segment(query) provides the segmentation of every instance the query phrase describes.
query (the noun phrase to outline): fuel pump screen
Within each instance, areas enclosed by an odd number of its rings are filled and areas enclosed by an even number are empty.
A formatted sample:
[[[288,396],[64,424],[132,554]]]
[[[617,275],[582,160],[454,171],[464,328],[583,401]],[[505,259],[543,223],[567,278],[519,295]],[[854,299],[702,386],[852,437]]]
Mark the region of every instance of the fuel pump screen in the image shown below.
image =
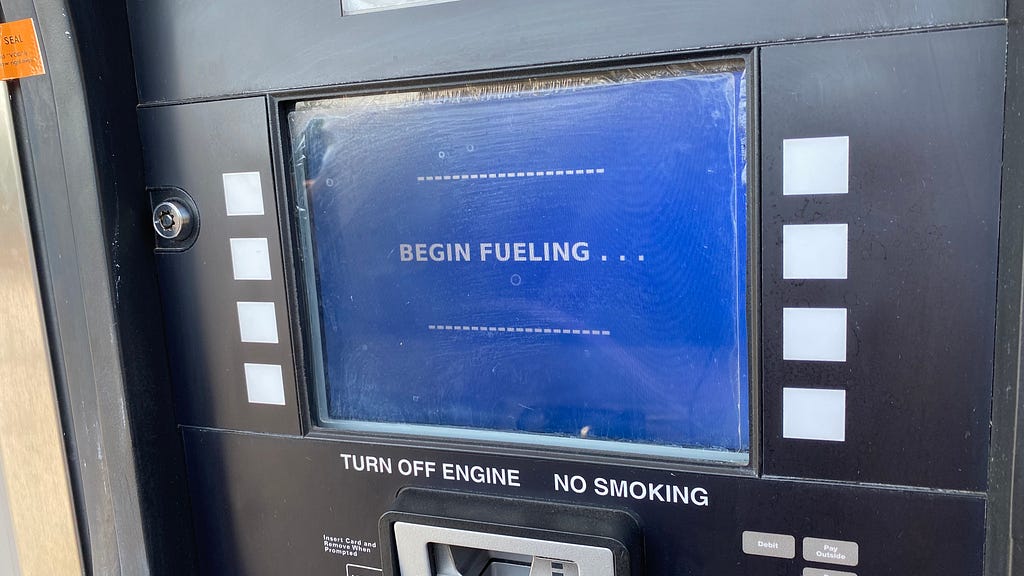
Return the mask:
[[[746,87],[743,62],[715,62],[299,102],[288,116],[303,232],[305,272],[321,384],[318,411],[322,423],[345,429],[448,436],[655,453],[745,454],[749,447],[747,294]]]

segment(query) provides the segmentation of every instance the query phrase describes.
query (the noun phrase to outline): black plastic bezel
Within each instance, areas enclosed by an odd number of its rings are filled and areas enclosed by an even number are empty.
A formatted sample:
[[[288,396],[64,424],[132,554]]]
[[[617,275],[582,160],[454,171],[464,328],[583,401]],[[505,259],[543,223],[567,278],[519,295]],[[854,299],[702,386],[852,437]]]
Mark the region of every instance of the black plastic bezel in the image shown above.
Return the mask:
[[[609,59],[578,63],[466,73],[280,92],[269,95],[267,100],[275,177],[279,188],[278,204],[293,345],[298,360],[296,369],[303,431],[308,437],[351,440],[409,446],[442,447],[447,449],[500,454],[524,454],[535,458],[569,460],[748,476],[759,474],[761,466],[760,367],[760,159],[758,49],[739,52],[660,55],[656,57]],[[398,433],[342,430],[322,423],[317,414],[318,390],[323,374],[316,346],[323,346],[312,334],[319,311],[310,309],[302,236],[298,200],[303,191],[296,188],[292,166],[292,147],[287,123],[289,114],[298,102],[312,100],[462,86],[476,84],[588,74],[622,69],[723,61],[742,61],[747,75],[747,318],[749,373],[749,446],[747,463],[743,464],[655,455],[491,441],[432,435],[428,432]]]

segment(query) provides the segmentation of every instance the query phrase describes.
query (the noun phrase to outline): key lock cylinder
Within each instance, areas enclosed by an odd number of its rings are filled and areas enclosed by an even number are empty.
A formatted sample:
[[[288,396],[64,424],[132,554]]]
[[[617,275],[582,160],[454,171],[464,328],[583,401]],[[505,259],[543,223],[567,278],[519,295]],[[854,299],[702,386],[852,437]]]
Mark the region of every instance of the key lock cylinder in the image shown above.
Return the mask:
[[[155,234],[155,247],[158,252],[177,251],[184,251],[191,247],[194,243],[199,231],[198,211],[195,203],[185,191],[177,188],[155,188],[149,190],[152,212],[152,224]]]
[[[187,235],[191,232],[192,224],[192,213],[186,206],[176,200],[168,200],[157,205],[153,213],[153,225],[157,234],[165,239],[174,240]]]

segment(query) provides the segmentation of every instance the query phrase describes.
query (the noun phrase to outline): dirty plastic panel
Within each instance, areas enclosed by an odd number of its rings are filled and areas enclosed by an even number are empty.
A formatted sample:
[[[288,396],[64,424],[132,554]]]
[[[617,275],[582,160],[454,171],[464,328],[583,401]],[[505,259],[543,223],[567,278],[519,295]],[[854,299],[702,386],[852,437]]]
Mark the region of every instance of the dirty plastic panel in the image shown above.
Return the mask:
[[[289,118],[301,218],[304,222],[314,339],[321,341],[320,418],[325,425],[349,429],[485,438],[669,454],[710,451],[708,458],[743,459],[749,444],[747,290],[746,86],[743,63],[731,61],[391,94],[346,97],[298,103]]]

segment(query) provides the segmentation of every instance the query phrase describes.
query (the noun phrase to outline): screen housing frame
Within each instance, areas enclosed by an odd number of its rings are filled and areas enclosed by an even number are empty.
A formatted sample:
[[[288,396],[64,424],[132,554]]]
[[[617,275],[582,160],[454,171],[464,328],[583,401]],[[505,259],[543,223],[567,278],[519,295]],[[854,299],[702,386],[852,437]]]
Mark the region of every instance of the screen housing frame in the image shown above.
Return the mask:
[[[269,123],[275,178],[278,182],[278,206],[289,307],[292,344],[300,365],[296,371],[302,431],[307,437],[422,447],[432,447],[499,454],[521,454],[543,459],[562,459],[636,466],[646,466],[707,473],[758,476],[762,466],[760,327],[761,268],[760,263],[760,120],[758,47],[740,51],[668,54],[648,57],[612,58],[570,64],[545,65],[382,81],[280,92],[268,96]],[[319,323],[315,263],[308,262],[304,244],[310,241],[303,227],[306,193],[297,186],[293,166],[289,114],[299,102],[410,91],[451,89],[470,85],[593,75],[620,70],[734,61],[746,74],[747,151],[746,168],[746,327],[747,331],[749,447],[745,452],[720,452],[729,456],[746,456],[719,460],[707,457],[719,451],[643,444],[644,452],[633,453],[625,449],[601,449],[613,442],[595,439],[592,446],[575,446],[531,440],[542,434],[409,424],[350,421],[355,426],[339,426],[326,423],[319,416],[326,377]],[[450,434],[433,433],[444,428],[454,431]]]

